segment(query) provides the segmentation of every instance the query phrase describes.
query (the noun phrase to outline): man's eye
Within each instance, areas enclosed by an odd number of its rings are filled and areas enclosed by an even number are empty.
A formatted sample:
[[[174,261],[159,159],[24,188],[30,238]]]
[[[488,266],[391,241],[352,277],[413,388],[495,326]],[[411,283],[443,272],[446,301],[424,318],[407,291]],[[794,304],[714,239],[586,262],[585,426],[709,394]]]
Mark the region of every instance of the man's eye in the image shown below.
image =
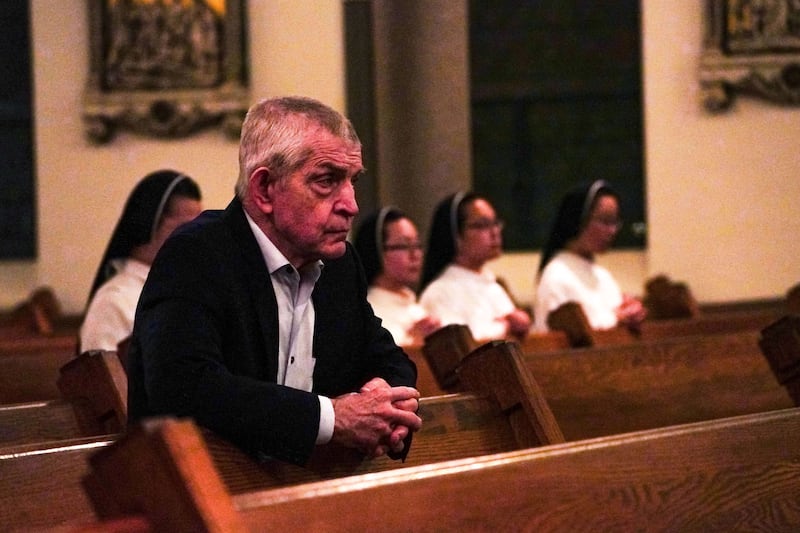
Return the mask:
[[[319,178],[314,182],[322,187],[329,188],[334,186],[337,180],[333,176],[327,175]]]

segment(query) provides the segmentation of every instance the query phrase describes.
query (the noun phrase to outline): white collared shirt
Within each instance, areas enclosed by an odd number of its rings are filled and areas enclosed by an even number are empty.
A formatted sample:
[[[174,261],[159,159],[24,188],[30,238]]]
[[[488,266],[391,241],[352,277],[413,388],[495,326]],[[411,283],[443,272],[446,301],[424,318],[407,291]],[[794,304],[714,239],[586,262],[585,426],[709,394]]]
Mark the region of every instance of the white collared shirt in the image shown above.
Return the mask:
[[[312,390],[315,361],[313,354],[315,311],[311,295],[324,265],[321,260],[309,265],[301,271],[296,270],[245,211],[247,220],[259,246],[270,274],[270,278],[277,301],[279,330],[278,370],[277,383],[307,392]],[[318,396],[320,404],[320,422],[316,444],[328,443],[332,437],[335,419],[332,402],[328,397]]]

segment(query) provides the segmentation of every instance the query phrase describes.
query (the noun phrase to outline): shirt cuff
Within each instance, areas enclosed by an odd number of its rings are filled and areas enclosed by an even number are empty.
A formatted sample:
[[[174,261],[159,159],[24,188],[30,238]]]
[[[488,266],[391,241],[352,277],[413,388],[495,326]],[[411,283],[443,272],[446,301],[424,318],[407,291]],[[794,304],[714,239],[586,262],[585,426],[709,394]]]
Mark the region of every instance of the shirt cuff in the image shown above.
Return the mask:
[[[329,443],[333,435],[335,420],[335,415],[331,399],[324,396],[318,396],[320,407],[320,417],[318,433],[316,441],[317,445],[325,444]]]

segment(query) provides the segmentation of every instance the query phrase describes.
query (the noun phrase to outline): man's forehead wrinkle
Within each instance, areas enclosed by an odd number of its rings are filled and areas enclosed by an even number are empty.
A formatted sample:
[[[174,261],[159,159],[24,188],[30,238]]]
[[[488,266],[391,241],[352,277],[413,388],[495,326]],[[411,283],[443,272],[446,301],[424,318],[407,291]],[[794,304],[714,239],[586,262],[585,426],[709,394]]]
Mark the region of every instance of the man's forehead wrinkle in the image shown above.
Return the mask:
[[[325,168],[331,170],[344,171],[346,172],[352,170],[357,173],[363,172],[363,166],[361,162],[360,154],[354,153],[343,153],[337,150],[334,149],[330,150],[318,150],[306,161],[317,168]]]

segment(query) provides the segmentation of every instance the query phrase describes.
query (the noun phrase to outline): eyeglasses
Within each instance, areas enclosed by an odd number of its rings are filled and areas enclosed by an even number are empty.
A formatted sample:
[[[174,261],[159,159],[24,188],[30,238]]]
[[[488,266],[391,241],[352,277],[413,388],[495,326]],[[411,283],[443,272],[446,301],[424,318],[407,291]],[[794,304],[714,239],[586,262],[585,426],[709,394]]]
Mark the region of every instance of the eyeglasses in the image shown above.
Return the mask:
[[[408,253],[422,250],[422,244],[418,242],[414,243],[410,243],[388,244],[383,247],[384,252],[398,251],[402,251]]]
[[[504,227],[504,221],[501,219],[480,219],[473,222],[469,222],[465,224],[465,228],[474,230],[483,231],[498,229],[498,230],[502,231]]]
[[[615,217],[592,217],[589,221],[595,222],[603,226],[608,228],[612,228],[618,230],[622,227],[623,223],[622,219]]]

